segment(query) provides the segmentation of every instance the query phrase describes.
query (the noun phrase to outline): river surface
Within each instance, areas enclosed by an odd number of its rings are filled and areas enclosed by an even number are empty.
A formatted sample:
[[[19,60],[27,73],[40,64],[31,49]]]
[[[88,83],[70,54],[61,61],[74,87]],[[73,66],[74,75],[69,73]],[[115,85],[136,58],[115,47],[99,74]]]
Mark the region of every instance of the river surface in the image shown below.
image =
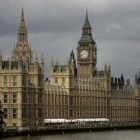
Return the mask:
[[[110,131],[94,132],[86,132],[74,133],[60,134],[56,134],[35,136],[30,136],[30,138],[25,137],[27,136],[22,137],[18,137],[4,138],[1,140],[140,140],[140,130],[120,130],[116,131]]]

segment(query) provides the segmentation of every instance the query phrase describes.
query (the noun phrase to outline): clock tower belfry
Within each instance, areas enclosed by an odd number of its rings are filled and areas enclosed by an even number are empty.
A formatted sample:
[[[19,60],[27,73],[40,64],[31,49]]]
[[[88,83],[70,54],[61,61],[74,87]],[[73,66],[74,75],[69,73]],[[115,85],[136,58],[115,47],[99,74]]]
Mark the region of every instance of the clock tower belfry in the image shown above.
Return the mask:
[[[93,76],[93,72],[96,71],[97,57],[97,50],[96,43],[93,39],[92,36],[91,27],[89,23],[87,10],[86,12],[86,17],[85,22],[82,29],[82,34],[81,38],[78,43],[77,50],[77,60],[78,72],[78,76],[91,76],[91,77]]]

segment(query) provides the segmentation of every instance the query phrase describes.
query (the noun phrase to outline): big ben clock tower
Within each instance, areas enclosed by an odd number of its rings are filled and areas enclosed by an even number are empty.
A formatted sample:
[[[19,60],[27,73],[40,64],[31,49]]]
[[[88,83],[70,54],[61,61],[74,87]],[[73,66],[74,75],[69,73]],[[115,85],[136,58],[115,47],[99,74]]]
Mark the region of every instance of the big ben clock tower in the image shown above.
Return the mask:
[[[96,70],[97,58],[97,51],[96,44],[92,37],[91,28],[90,23],[89,25],[88,14],[86,10],[86,17],[85,22],[82,29],[82,36],[78,43],[77,52],[77,58],[78,72],[78,76],[83,76],[81,75],[90,76],[92,77],[93,76],[93,72]]]

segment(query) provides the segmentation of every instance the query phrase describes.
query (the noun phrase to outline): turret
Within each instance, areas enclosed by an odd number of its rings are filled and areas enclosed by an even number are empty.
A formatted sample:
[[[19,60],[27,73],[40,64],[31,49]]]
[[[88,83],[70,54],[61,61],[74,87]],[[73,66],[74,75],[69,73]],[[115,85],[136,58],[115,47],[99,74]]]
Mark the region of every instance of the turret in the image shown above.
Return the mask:
[[[110,62],[108,66],[108,71],[111,72]]]
[[[56,60],[56,65],[59,65],[58,56]]]
[[[9,69],[11,69],[11,58],[9,58]]]
[[[55,72],[54,71],[54,61],[52,56],[51,65],[51,73]]]
[[[71,63],[71,67],[73,77],[75,73],[75,72],[74,59],[72,57]]]
[[[108,69],[108,73],[111,79],[111,69],[110,64],[109,62]]]
[[[135,85],[137,85],[137,82],[138,76],[136,71],[135,78]]]
[[[68,56],[67,58],[67,66],[68,68],[70,64],[70,60]]]
[[[37,53],[36,51],[35,57],[35,61],[34,66],[35,64],[35,70],[39,71],[38,70],[38,58]]]
[[[2,54],[0,49],[0,69],[2,69]]]
[[[35,59],[35,63],[39,62],[38,61],[38,58],[37,53],[36,51]]]
[[[107,66],[105,62],[104,71],[106,75],[107,73]]]
[[[41,61],[41,71],[44,72],[44,57],[42,52]]]

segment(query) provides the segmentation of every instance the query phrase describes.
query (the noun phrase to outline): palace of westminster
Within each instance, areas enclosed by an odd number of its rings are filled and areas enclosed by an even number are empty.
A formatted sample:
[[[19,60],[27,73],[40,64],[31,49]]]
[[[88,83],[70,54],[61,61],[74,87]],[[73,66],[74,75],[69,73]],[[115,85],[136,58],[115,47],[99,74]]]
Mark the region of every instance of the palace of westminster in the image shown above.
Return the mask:
[[[28,42],[28,36],[25,24],[24,15],[23,9],[22,8],[21,21],[17,35],[17,42],[13,50],[11,59],[7,54],[6,59],[7,60],[3,60],[1,51],[0,54],[0,98],[2,105],[2,109],[4,112],[4,121],[6,124],[6,126],[16,126],[43,125],[43,120],[47,118],[51,119],[60,118],[70,119],[81,118],[108,118],[112,122],[133,122],[140,121],[140,74],[138,73],[135,74],[135,86],[130,86],[130,80],[128,79],[125,81],[122,73],[120,78],[115,78],[111,77],[111,67],[109,63],[108,67],[105,63],[104,70],[97,70],[97,46],[92,36],[92,32],[90,24],[88,19],[88,15],[86,12],[86,18],[84,24],[82,28],[82,34],[77,46],[77,63],[73,50],[71,51],[70,56],[66,61],[66,65],[60,65],[58,59],[54,62],[53,58],[51,61],[50,80],[44,78],[44,58],[42,53],[41,60],[40,64],[36,53],[34,60],[31,47]]]

